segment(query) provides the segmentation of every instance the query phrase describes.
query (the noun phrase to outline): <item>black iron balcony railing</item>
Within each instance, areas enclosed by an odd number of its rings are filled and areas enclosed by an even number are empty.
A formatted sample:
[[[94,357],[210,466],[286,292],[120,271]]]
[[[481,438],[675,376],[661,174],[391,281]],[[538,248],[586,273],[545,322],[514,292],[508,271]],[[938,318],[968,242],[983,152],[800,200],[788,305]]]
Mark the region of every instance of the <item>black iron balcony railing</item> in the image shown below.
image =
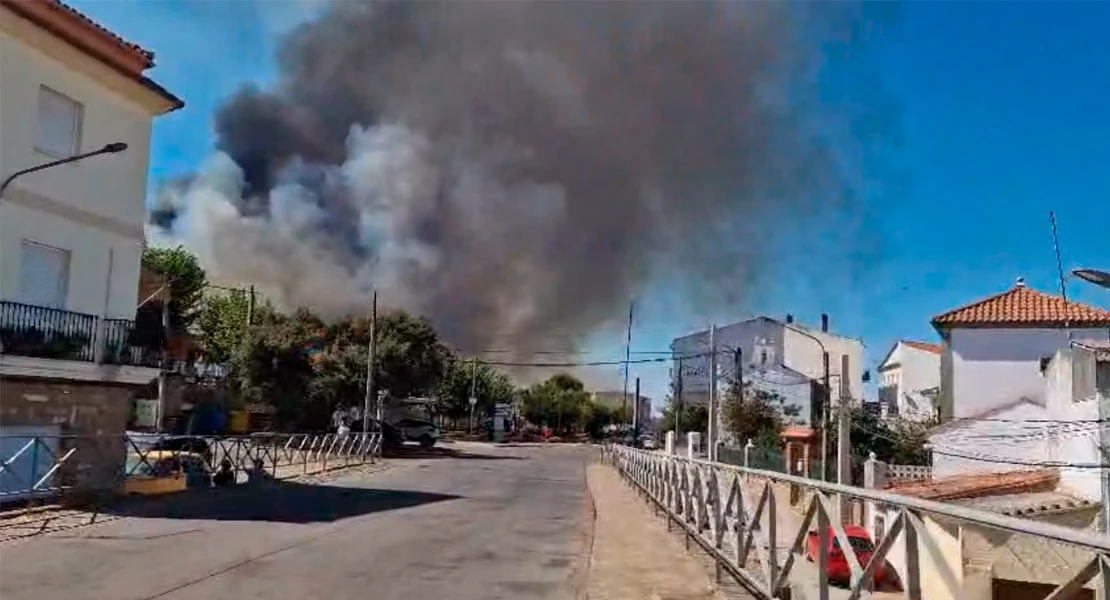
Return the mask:
[[[143,366],[157,368],[161,365],[160,338],[160,331],[144,331],[142,325],[137,325],[135,321],[123,319],[104,319],[103,324],[104,352],[101,359],[103,363],[121,365]]]
[[[0,339],[3,353],[23,356],[94,362],[96,355],[95,339],[98,318],[92,315],[7,301],[0,301]]]
[[[140,323],[124,319],[100,319],[94,315],[0,300],[0,352],[11,355],[123,365],[157,367],[161,364],[161,332],[158,324]],[[97,339],[101,343],[98,352]]]

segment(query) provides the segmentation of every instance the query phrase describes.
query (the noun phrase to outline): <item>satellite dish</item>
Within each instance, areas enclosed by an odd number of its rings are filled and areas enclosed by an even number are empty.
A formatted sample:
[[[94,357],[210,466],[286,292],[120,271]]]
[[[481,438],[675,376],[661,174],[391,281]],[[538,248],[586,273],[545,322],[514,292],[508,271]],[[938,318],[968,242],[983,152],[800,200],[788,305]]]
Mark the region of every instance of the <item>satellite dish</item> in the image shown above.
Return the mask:
[[[1071,272],[1075,276],[1105,288],[1110,289],[1110,272],[1102,271],[1094,269],[1076,269]]]

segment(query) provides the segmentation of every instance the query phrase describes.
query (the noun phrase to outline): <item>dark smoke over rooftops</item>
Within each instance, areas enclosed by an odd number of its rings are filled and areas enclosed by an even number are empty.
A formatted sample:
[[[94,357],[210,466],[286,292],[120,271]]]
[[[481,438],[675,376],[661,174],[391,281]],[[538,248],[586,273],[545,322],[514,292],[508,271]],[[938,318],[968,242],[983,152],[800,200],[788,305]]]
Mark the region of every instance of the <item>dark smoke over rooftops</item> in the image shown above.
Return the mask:
[[[308,305],[333,316],[366,311],[367,291],[376,287],[391,304],[430,316],[448,340],[466,349],[550,347],[552,331],[569,347],[578,342],[566,332],[591,332],[621,320],[629,299],[651,282],[668,281],[701,306],[742,302],[776,273],[770,252],[792,236],[814,240],[863,209],[838,154],[860,154],[864,142],[839,135],[863,115],[880,140],[886,124],[866,111],[869,89],[842,91],[853,115],[819,101],[817,82],[828,77],[823,50],[832,42],[847,55],[861,23],[857,8],[846,4],[657,2],[345,2],[287,35],[279,51],[280,82],[272,89],[243,88],[223,105],[215,118],[219,153],[187,185],[167,189],[157,223],[198,251],[215,277],[257,284],[286,306]]]

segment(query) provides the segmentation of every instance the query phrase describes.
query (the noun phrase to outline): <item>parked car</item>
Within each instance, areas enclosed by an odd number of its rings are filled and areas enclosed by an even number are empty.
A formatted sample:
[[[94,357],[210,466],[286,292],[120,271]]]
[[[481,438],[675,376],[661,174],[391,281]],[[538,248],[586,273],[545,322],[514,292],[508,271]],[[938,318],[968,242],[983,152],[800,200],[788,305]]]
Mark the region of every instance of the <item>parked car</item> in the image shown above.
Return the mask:
[[[432,447],[439,439],[441,434],[439,428],[435,425],[428,422],[412,419],[401,419],[393,424],[401,433],[404,440],[410,440],[418,442],[423,447]]]
[[[649,436],[641,437],[641,446],[643,449],[652,450],[656,449],[657,446],[654,438]]]
[[[369,428],[370,432],[382,432],[382,447],[397,447],[403,444],[404,436],[400,429],[388,423],[381,423],[374,419],[370,419]],[[362,432],[362,422],[356,422],[351,430],[357,432]]]
[[[851,580],[851,572],[848,562],[833,527],[829,526],[828,531],[828,559],[827,576],[830,581],[841,584],[848,584]],[[858,526],[845,525],[844,531],[861,567],[865,568],[871,559],[875,548],[869,533],[865,528]],[[809,531],[808,536],[806,554],[808,561],[817,562],[820,548],[820,536],[818,531]],[[890,579],[890,566],[885,562],[874,572],[872,586],[881,586],[886,580]]]
[[[149,450],[193,453],[200,455],[207,461],[211,460],[211,449],[209,443],[204,438],[196,436],[168,436],[158,439],[149,446]]]

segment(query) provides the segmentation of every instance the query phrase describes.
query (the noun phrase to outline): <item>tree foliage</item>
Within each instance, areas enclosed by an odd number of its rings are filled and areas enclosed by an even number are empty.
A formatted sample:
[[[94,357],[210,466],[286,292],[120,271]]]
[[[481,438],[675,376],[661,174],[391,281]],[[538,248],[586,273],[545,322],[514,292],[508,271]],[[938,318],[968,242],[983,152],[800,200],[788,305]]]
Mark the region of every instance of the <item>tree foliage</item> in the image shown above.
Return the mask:
[[[208,293],[203,296],[195,313],[192,331],[203,348],[206,362],[224,364],[230,361],[233,354],[246,337],[250,298],[246,292],[226,293]],[[254,308],[256,320],[262,311],[270,311],[268,305],[263,304]]]
[[[723,400],[723,425],[726,431],[732,435],[736,444],[745,444],[751,439],[758,447],[775,448],[782,446],[782,434],[785,423],[785,416],[797,416],[797,406],[786,406],[784,397],[774,392],[755,387],[751,382],[746,382],[742,385],[736,381],[732,381]]]
[[[675,430],[677,425],[677,429],[682,432],[706,432],[708,428],[708,412],[706,407],[702,406],[678,405],[671,396],[667,401],[662,413],[662,417],[659,422],[659,426],[664,430]]]
[[[502,371],[482,362],[464,361],[454,356],[447,366],[444,375],[437,386],[435,394],[442,414],[455,421],[469,417],[470,411],[469,399],[472,392],[478,401],[474,409],[476,415],[488,415],[495,404],[511,404],[516,400],[517,391],[509,375]]]
[[[590,395],[580,380],[566,373],[559,373],[540,383],[535,384],[523,393],[523,408],[525,418],[530,422],[550,426],[559,434],[568,433],[582,428],[592,417],[596,410],[599,415],[604,411],[595,408]]]
[[[868,459],[873,452],[878,460],[894,464],[923,465],[928,464],[929,454],[925,449],[929,429],[936,423],[929,422],[916,422],[905,420],[884,421],[877,415],[864,409],[857,403],[849,407],[851,420],[850,445],[853,462],[858,463]],[[830,427],[829,448],[836,448],[838,441],[838,430]]]
[[[183,247],[179,246],[174,248],[156,247],[145,248],[142,259],[142,266],[166,279],[171,295],[171,299],[169,307],[171,328],[181,331],[188,329],[195,319],[207,281],[205,271],[200,265],[197,257]]]

